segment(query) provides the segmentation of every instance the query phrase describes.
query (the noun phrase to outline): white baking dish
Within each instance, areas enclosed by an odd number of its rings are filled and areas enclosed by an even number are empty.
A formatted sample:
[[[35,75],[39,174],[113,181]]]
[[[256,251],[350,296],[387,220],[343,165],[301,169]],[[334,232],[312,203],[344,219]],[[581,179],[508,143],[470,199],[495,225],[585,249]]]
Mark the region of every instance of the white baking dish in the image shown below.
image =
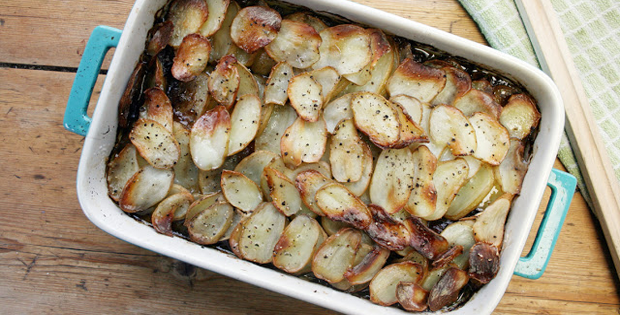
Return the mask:
[[[79,133],[87,134],[78,169],[77,190],[80,203],[86,216],[98,227],[114,236],[136,245],[212,271],[337,311],[354,314],[399,314],[405,312],[397,308],[376,305],[364,299],[248,262],[211,248],[205,248],[178,237],[168,237],[157,233],[149,226],[139,223],[122,212],[107,195],[105,171],[107,159],[114,145],[117,125],[117,106],[133,68],[143,50],[147,32],[153,23],[155,13],[167,0],[138,0],[132,10],[115,53],[91,122],[85,113],[92,86],[107,47],[116,43],[119,34],[113,30],[99,28],[93,33],[78,72],[65,118],[65,127]],[[490,314],[499,302],[513,273],[535,217],[557,153],[564,124],[564,111],[559,92],[550,79],[540,71],[521,61],[490,48],[453,35],[403,18],[347,1],[319,0],[285,0],[291,3],[303,5],[315,10],[333,13],[358,22],[382,29],[390,33],[428,44],[452,54],[481,64],[506,74],[522,84],[537,99],[541,112],[540,131],[534,144],[532,160],[523,184],[522,195],[515,200],[507,223],[499,273],[495,279],[476,293],[467,304],[449,313]],[[568,193],[560,194],[555,203],[564,214],[572,195],[570,188]],[[559,229],[550,232],[551,250]],[[555,221],[556,228],[562,224],[563,215],[559,215]],[[533,277],[541,270],[522,273]],[[542,259],[547,259],[549,252],[545,252]]]

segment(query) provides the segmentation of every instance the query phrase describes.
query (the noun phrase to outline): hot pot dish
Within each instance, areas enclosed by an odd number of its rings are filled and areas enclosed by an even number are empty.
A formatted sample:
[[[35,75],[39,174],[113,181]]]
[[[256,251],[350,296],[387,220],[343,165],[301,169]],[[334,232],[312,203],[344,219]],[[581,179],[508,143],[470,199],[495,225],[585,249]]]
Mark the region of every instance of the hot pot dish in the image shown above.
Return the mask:
[[[451,310],[465,304],[472,295],[495,277],[500,268],[505,226],[514,198],[520,193],[541,116],[535,99],[517,82],[477,64],[427,45],[333,15],[279,2],[211,0],[176,0],[166,3],[157,13],[141,55],[118,106],[118,133],[106,169],[108,193],[121,210],[161,234],[212,247],[248,261],[361,297],[380,305],[398,307],[411,312]]]

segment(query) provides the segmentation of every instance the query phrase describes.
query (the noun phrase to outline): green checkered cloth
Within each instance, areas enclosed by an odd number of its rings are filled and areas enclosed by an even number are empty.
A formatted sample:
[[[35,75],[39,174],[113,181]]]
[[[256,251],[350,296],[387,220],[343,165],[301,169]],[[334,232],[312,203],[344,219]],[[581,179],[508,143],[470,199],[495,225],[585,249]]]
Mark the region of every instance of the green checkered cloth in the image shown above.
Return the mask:
[[[558,17],[581,79],[602,137],[611,160],[616,176],[620,181],[620,0],[550,0]],[[535,66],[539,66],[531,44],[517,10],[514,0],[459,0],[461,4],[470,14],[491,46],[499,50],[517,57]],[[579,187],[587,202],[592,205],[566,134],[564,134],[558,156],[569,172],[577,177]]]

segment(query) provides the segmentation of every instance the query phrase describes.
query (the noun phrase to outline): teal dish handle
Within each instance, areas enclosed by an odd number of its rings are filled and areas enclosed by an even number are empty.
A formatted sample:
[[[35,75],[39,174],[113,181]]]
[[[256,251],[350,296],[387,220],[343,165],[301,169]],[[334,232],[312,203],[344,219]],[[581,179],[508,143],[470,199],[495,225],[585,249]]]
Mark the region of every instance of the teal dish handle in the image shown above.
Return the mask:
[[[531,279],[537,279],[542,276],[546,268],[559,235],[575,191],[577,182],[575,177],[567,173],[553,169],[547,184],[551,189],[551,196],[534,242],[530,251],[525,257],[521,257],[516,266],[514,273],[520,276]]]
[[[88,132],[92,119],[87,114],[88,105],[99,73],[106,54],[109,49],[117,46],[121,35],[122,31],[117,29],[106,26],[97,26],[92,32],[84,50],[68,100],[63,123],[65,129],[85,137]]]

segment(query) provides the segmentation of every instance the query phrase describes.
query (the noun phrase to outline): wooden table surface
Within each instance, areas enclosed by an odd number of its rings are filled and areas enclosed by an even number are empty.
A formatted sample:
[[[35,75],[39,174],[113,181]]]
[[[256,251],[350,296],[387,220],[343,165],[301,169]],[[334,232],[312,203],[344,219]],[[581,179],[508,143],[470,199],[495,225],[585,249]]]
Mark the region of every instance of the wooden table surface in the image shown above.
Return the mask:
[[[63,129],[62,120],[72,82],[89,34],[96,25],[108,25],[121,29],[133,4],[132,0],[4,0],[0,5],[0,136],[2,143],[0,160],[0,314],[80,313],[141,313],[276,314],[288,313],[328,315],[331,311],[185,264],[123,242],[99,230],[83,214],[76,198],[75,177],[84,138]],[[619,286],[599,227],[580,195],[576,193],[546,273],[536,281],[514,276],[495,313],[501,314],[593,314],[597,313],[616,314],[620,312]],[[456,0],[355,0],[362,3],[483,43],[479,30]],[[90,105],[95,104],[104,76],[101,75]]]

